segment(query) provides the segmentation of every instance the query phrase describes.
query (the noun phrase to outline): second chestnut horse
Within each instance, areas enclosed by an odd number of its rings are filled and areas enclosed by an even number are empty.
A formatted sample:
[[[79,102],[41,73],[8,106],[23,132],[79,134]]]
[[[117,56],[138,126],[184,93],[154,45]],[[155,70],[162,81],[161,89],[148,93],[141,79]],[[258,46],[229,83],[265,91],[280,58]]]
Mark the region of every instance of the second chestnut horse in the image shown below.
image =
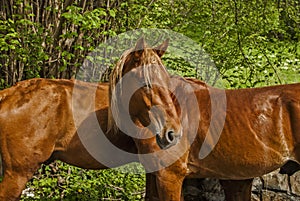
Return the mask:
[[[188,84],[194,89],[188,93],[192,93],[197,97],[198,105],[191,105],[187,99],[186,104],[181,107],[182,115],[187,115],[192,122],[196,117],[190,112],[195,106],[199,108],[200,119],[198,123],[198,131],[194,141],[191,145],[188,141],[189,136],[194,134],[189,132],[189,128],[183,129],[184,134],[181,140],[186,142],[184,146],[189,146],[190,148],[182,158],[159,174],[159,196],[164,200],[179,200],[181,187],[183,179],[188,177],[199,178],[211,177],[212,178],[219,178],[228,185],[230,179],[233,185],[240,183],[246,189],[240,188],[241,192],[235,191],[231,200],[250,200],[250,190],[252,178],[260,176],[282,167],[287,167],[291,160],[300,163],[300,84],[292,84],[258,88],[234,90],[222,90],[208,86],[202,82],[188,79],[182,81],[181,85],[177,89],[187,96],[187,92],[183,90]],[[201,156],[201,151],[206,149],[210,152]],[[225,188],[225,194],[231,191]],[[210,141],[205,141],[205,139],[210,139]],[[173,183],[172,188],[169,183]],[[218,100],[221,102],[217,105]]]
[[[98,152],[104,154],[104,156],[99,155],[100,160],[95,159],[96,155],[90,155],[91,147],[84,145],[82,139],[86,138],[91,139],[96,138],[101,135],[100,130],[106,133],[108,108],[108,84],[94,84],[77,81],[63,80],[37,79],[32,79],[20,82],[10,88],[0,91],[0,147],[4,172],[4,176],[0,186],[0,201],[10,201],[19,200],[22,191],[25,187],[26,182],[30,179],[42,163],[50,162],[57,159],[82,168],[93,169],[102,169],[110,167],[122,165],[128,163],[128,159],[113,156],[111,152],[105,154],[107,150],[99,144],[96,148]],[[111,133],[107,133],[106,136],[115,146],[127,152],[136,153],[136,148],[132,138],[120,132],[118,135]],[[107,155],[112,163],[102,163],[101,158],[105,158]],[[91,120],[94,120],[95,125],[91,125]],[[130,158],[135,162],[139,159]]]

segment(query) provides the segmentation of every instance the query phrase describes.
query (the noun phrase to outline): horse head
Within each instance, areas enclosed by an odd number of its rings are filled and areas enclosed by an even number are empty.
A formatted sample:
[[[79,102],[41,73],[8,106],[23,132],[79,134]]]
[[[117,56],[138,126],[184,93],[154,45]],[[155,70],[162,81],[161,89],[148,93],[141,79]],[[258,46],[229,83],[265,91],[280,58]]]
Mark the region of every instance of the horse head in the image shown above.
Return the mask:
[[[181,137],[182,131],[180,121],[180,112],[175,104],[176,100],[170,88],[170,76],[162,62],[161,57],[165,52],[168,46],[169,41],[167,40],[155,48],[148,47],[143,37],[137,41],[134,48],[125,51],[116,65],[110,77],[110,103],[109,128],[120,129],[128,134],[145,133],[140,131],[149,130],[152,136],[140,136],[137,138],[152,138],[154,133],[157,142],[161,149],[165,149],[176,144]]]

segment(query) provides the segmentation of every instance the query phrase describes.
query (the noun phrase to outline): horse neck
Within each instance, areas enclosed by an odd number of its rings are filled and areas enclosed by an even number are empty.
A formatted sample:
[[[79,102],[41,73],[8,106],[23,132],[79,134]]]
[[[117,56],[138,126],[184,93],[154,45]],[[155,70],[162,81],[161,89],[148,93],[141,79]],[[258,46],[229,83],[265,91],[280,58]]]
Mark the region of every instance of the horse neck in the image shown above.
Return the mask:
[[[133,153],[137,153],[137,149],[134,142],[133,138],[119,130],[118,128],[115,128],[115,130],[108,130],[106,134],[107,138],[111,141],[110,142],[119,148],[127,152]]]

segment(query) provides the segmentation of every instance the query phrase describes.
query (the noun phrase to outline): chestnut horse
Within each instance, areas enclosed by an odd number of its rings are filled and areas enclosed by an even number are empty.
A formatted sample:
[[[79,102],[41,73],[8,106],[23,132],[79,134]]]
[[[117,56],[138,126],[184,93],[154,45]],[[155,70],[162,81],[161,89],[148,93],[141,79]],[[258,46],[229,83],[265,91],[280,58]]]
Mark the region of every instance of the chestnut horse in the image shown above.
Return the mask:
[[[78,134],[77,129],[81,129],[80,135],[85,136],[90,136],[92,131],[89,124],[91,116],[96,113],[97,121],[105,133],[107,127],[108,101],[108,84],[98,84],[86,83],[78,81],[62,80],[35,79],[19,82],[16,86],[0,91],[0,145],[4,175],[3,180],[0,185],[0,201],[15,200],[19,200],[21,193],[24,188],[27,181],[32,178],[35,171],[39,168],[42,163],[49,162],[57,159],[82,168],[93,169],[100,169],[107,168],[106,164],[102,164],[92,156],[82,143],[80,136]],[[121,149],[129,152],[136,153],[135,144],[131,138],[121,133],[117,135],[108,133],[107,138],[115,145]],[[130,162],[119,160],[115,162],[115,167]],[[89,98],[94,95],[96,98]]]
[[[288,169],[282,169],[284,173],[292,173],[298,169],[291,166],[291,161],[300,162],[300,84],[294,84],[250,89],[224,90],[211,87],[203,82],[192,79],[174,78],[169,77],[164,67],[159,59],[167,48],[167,44],[155,49],[148,48],[143,41],[138,41],[136,47],[124,54],[111,76],[110,95],[112,106],[112,110],[116,110],[120,114],[129,112],[129,117],[135,124],[142,128],[150,128],[141,130],[138,137],[134,139],[140,154],[140,160],[145,167],[155,171],[155,180],[160,200],[180,200],[182,183],[185,178],[219,178],[224,188],[227,200],[250,200],[252,178],[263,175],[283,166]],[[134,85],[143,86],[148,90],[133,94],[130,98],[126,97],[126,104],[129,99],[135,104],[124,105],[123,88],[130,90],[140,88]],[[154,90],[163,90],[159,94],[162,100],[171,95],[171,99],[165,103],[161,101],[153,104],[151,97]],[[153,114],[156,110],[160,114],[180,114],[180,120],[174,121],[160,120],[169,118]],[[129,81],[124,83],[116,90],[118,81],[130,71],[134,72]],[[153,157],[143,157],[148,153],[160,153],[161,149],[166,150],[172,162],[166,155]],[[128,116],[119,116],[118,123],[114,122],[109,114],[112,125],[123,127],[126,131],[126,126],[120,122]],[[156,88],[151,85],[150,79],[155,79],[160,87]],[[151,64],[157,64],[162,69],[152,68]],[[151,112],[151,106],[163,106],[156,108]],[[168,83],[176,83],[175,89]],[[143,71],[138,70],[139,66],[143,66]],[[193,102],[193,97],[197,99],[197,103]],[[130,112],[133,109],[141,112]],[[180,93],[181,97],[173,96]],[[116,101],[117,96],[120,101]],[[175,157],[177,161],[172,161]]]
[[[192,93],[197,97],[198,105],[191,105],[187,99],[186,104],[181,107],[182,115],[187,115],[191,121],[196,118],[190,111],[197,106],[200,112],[200,119],[197,134],[193,144],[185,143],[190,148],[183,157],[172,165],[159,173],[160,179],[158,184],[160,187],[158,190],[161,200],[179,200],[181,187],[183,179],[191,177],[196,178],[219,178],[226,182],[226,180],[232,180],[232,184],[236,183],[241,183],[246,189],[241,188],[241,195],[231,198],[234,200],[250,200],[250,193],[252,178],[260,176],[284,166],[292,170],[283,170],[284,174],[298,170],[291,167],[291,160],[300,163],[300,84],[292,84],[258,88],[233,90],[222,90],[215,88],[209,86],[202,82],[188,79],[182,81],[181,86],[178,87],[186,97],[185,85],[189,85],[193,87]],[[212,102],[218,100],[216,97],[221,97],[224,92],[226,96],[226,106],[222,107],[223,103],[212,108]],[[187,142],[190,135],[189,128],[183,128],[184,135],[181,140]],[[204,157],[201,156],[201,150],[206,147],[212,151]],[[211,144],[204,144],[205,138],[211,138]],[[214,138],[217,134],[214,132],[220,132],[219,139]],[[213,118],[213,114],[218,114],[220,117]],[[243,199],[238,196],[244,196]],[[169,183],[173,183],[172,187]],[[144,149],[151,149],[147,147]]]

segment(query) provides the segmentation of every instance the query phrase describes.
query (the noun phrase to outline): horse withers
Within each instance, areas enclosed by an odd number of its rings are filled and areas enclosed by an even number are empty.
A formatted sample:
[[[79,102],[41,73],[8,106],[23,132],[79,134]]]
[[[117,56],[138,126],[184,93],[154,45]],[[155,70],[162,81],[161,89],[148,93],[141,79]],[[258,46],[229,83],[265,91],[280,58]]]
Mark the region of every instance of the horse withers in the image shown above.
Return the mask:
[[[102,129],[103,133],[106,133],[108,109],[108,84],[94,84],[77,81],[44,79],[33,79],[20,82],[13,86],[0,92],[0,147],[4,172],[3,180],[0,185],[0,201],[15,200],[19,200],[21,193],[24,188],[27,181],[32,178],[33,174],[40,166],[43,162],[50,162],[57,159],[78,167],[90,169],[103,169],[108,167],[100,162],[93,157],[82,143],[81,139],[86,136],[90,138],[94,131],[99,135],[99,131],[91,130],[90,120],[96,116],[97,122]],[[136,147],[131,137],[121,133],[115,134],[110,132],[105,135],[114,145],[128,152],[136,153]],[[128,162],[128,161],[117,160],[114,165],[118,166]]]

